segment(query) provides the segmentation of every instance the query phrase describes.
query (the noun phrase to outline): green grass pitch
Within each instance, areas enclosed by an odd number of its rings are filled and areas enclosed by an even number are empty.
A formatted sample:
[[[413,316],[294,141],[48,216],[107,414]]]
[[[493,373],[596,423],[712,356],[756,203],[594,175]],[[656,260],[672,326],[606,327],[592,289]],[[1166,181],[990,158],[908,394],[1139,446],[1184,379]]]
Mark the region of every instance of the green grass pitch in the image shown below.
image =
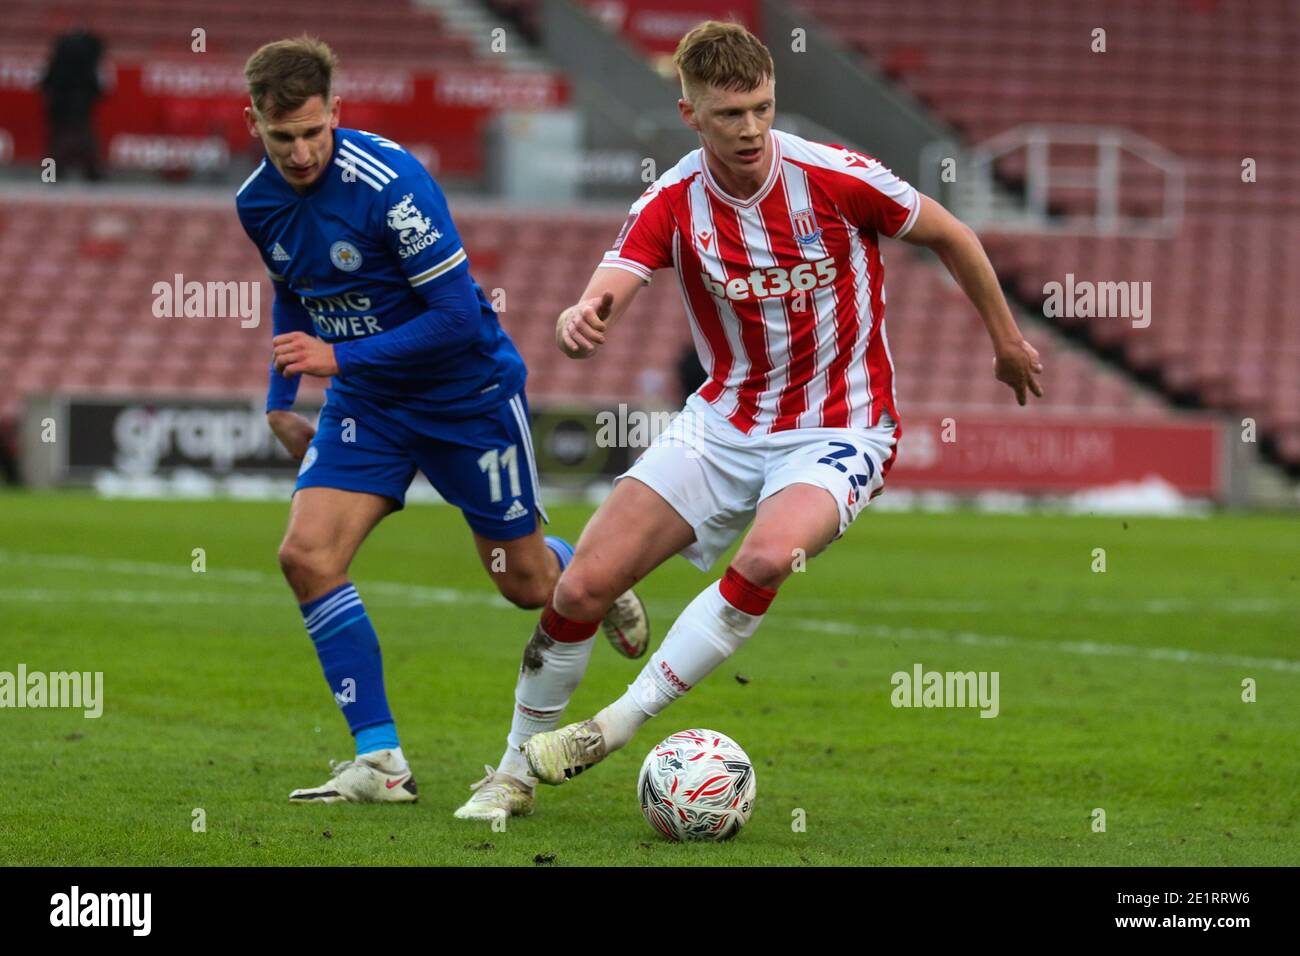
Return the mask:
[[[451,865],[711,864],[950,865],[1294,865],[1299,863],[1300,565],[1293,517],[1182,519],[865,513],[845,537],[786,584],[759,632],[733,659],[601,766],[563,787],[540,792],[537,813],[500,832],[450,816],[503,746],[520,652],[536,617],[496,600],[457,511],[416,506],[385,521],[363,549],[352,571],[381,637],[390,699],[422,792],[416,806],[288,806],[288,790],[325,780],[328,759],[351,756],[350,741],[274,559],[288,509],[282,503],[101,501],[85,495],[0,494],[0,671],[103,671],[105,711],[97,721],[70,710],[0,709],[0,864]],[[751,825],[726,845],[668,845],[642,821],[633,791],[641,758],[663,735],[692,725],[713,728],[735,737],[754,759],[759,797]],[[985,720],[974,710],[893,708],[890,676],[919,664],[933,671],[998,671],[1001,714]],[[679,610],[712,578],[676,558],[642,584],[658,642]],[[637,671],[601,641],[567,716],[586,717],[619,693]],[[552,529],[575,539],[591,509],[555,506]],[[204,548],[207,572],[191,571],[192,549]],[[1242,701],[1244,679],[1255,680],[1257,700]],[[1106,572],[1093,572],[1095,548],[1105,549]],[[1094,832],[1095,808],[1105,810],[1105,832]],[[206,831],[193,830],[194,809],[205,812]]]

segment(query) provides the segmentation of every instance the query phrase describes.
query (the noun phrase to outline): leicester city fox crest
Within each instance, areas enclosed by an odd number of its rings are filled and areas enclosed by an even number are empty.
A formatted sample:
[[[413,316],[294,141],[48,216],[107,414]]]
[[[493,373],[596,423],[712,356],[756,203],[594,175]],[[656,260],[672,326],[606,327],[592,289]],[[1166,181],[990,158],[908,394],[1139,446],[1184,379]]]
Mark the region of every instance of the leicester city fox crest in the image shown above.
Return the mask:
[[[402,258],[406,258],[431,245],[442,237],[440,231],[432,227],[431,219],[420,212],[414,203],[413,194],[409,193],[387,211],[386,220],[389,227],[398,232],[400,241],[402,245],[399,253]]]
[[[333,242],[330,249],[330,258],[335,267],[345,272],[354,272],[359,269],[363,261],[361,254],[355,245],[345,240]]]

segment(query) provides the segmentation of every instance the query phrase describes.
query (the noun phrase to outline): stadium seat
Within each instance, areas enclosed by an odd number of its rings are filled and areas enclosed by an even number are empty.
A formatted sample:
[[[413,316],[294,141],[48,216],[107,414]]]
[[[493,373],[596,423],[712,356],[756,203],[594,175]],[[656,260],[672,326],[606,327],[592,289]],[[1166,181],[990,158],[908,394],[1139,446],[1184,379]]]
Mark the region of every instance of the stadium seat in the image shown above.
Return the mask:
[[[264,313],[272,295],[261,261],[244,236],[229,203],[156,205],[145,218],[112,200],[25,201],[10,202],[0,226],[0,245],[19,233],[29,245],[24,261],[31,267],[9,272],[16,321],[0,329],[0,347],[10,342],[13,372],[0,374],[0,405],[12,420],[24,394],[35,389],[156,389],[185,392],[242,391],[255,394],[265,390],[270,331],[266,315],[259,329],[242,329],[237,319],[156,318],[152,310],[152,283],[170,275],[262,283]],[[487,292],[503,289],[506,307],[500,318],[527,360],[532,402],[625,401],[661,407],[678,405],[677,361],[693,342],[675,282],[665,275],[650,284],[605,351],[586,363],[565,359],[554,346],[554,317],[578,295],[622,221],[618,213],[571,217],[558,233],[566,236],[562,255],[552,250],[557,232],[554,217],[541,213],[503,213],[453,205],[462,230],[495,252],[476,276]],[[925,259],[898,253],[888,256],[889,301],[887,319],[891,350],[899,367],[898,390],[901,406],[938,404],[950,408],[1009,403],[1010,393],[992,378],[982,324],[943,272]],[[1120,376],[1081,354],[1054,350],[1044,343],[1044,359],[1052,369],[1052,385],[1042,409],[1075,408],[1117,412],[1139,403],[1141,397]],[[132,221],[132,255],[120,265],[54,254],[66,237],[61,222],[84,222],[110,211]],[[214,266],[211,249],[223,250],[225,266]],[[320,383],[307,382],[303,394],[319,394]],[[69,362],[62,358],[74,343],[78,346]]]
[[[1078,279],[1152,280],[1153,322],[1140,331],[1112,318],[1059,318],[1056,324],[1121,357],[1136,372],[1155,375],[1171,393],[1192,397],[1209,406],[1237,410],[1262,406],[1272,392],[1300,395],[1300,373],[1285,348],[1300,332],[1290,314],[1300,288],[1300,118],[1294,108],[1294,50],[1300,39],[1300,21],[1290,0],[1189,4],[1167,0],[1138,4],[1109,0],[1080,5],[993,0],[977,5],[955,0],[800,0],[799,4],[943,118],[976,141],[1024,122],[1069,120],[1126,126],[1181,154],[1187,162],[1186,207],[1183,232],[1174,240],[985,235],[990,256],[1025,301],[1038,303],[1045,283],[1074,273]],[[1125,167],[1121,203],[1126,211],[1153,211],[1163,198],[1150,174]],[[1063,213],[1091,210],[1091,194],[1063,189],[1049,197]],[[1293,467],[1300,467],[1300,442],[1292,430],[1274,434],[1277,454]],[[1088,50],[1092,27],[1105,23],[1112,44],[1103,57]],[[998,164],[999,173],[1012,183],[1023,181],[1024,159],[1011,156]],[[1259,172],[1256,182],[1242,181],[1242,157],[1255,158]]]

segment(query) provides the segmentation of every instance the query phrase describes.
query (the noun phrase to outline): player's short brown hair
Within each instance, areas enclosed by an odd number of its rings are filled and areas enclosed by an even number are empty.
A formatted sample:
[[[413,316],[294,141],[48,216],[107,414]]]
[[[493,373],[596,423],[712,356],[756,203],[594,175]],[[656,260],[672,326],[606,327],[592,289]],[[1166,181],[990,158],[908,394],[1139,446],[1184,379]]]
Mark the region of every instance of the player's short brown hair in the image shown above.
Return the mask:
[[[263,45],[248,60],[243,70],[254,110],[263,115],[273,116],[297,110],[312,96],[321,95],[328,110],[333,72],[337,64],[337,57],[325,42],[306,34],[295,38],[276,41]]]
[[[741,92],[754,90],[769,78],[774,77],[774,62],[768,49],[759,39],[739,24],[710,20],[701,23],[688,32],[678,44],[673,60],[681,81],[684,97],[693,102],[706,85]]]

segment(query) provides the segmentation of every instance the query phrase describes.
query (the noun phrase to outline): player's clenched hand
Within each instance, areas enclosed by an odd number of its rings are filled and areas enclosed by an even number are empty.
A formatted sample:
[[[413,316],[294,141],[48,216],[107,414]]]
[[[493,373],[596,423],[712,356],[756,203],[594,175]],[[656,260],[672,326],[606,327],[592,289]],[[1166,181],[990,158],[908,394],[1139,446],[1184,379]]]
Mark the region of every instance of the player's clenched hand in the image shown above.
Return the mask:
[[[1038,352],[1026,341],[1022,339],[997,352],[994,364],[995,377],[1012,388],[1015,392],[1018,404],[1022,406],[1026,404],[1028,391],[1041,398],[1044,393],[1035,376],[1044,372]]]
[[[291,332],[273,337],[272,343],[274,351],[273,356],[276,370],[287,376],[302,374],[323,377],[336,375],[338,370],[332,345],[302,332]]]
[[[605,342],[607,323],[613,304],[613,293],[606,292],[599,298],[587,299],[563,311],[557,324],[557,344],[566,355],[572,358],[588,358]]]
[[[314,436],[315,430],[309,421],[302,416],[287,410],[272,410],[267,413],[268,426],[293,458],[297,460],[302,459]]]

